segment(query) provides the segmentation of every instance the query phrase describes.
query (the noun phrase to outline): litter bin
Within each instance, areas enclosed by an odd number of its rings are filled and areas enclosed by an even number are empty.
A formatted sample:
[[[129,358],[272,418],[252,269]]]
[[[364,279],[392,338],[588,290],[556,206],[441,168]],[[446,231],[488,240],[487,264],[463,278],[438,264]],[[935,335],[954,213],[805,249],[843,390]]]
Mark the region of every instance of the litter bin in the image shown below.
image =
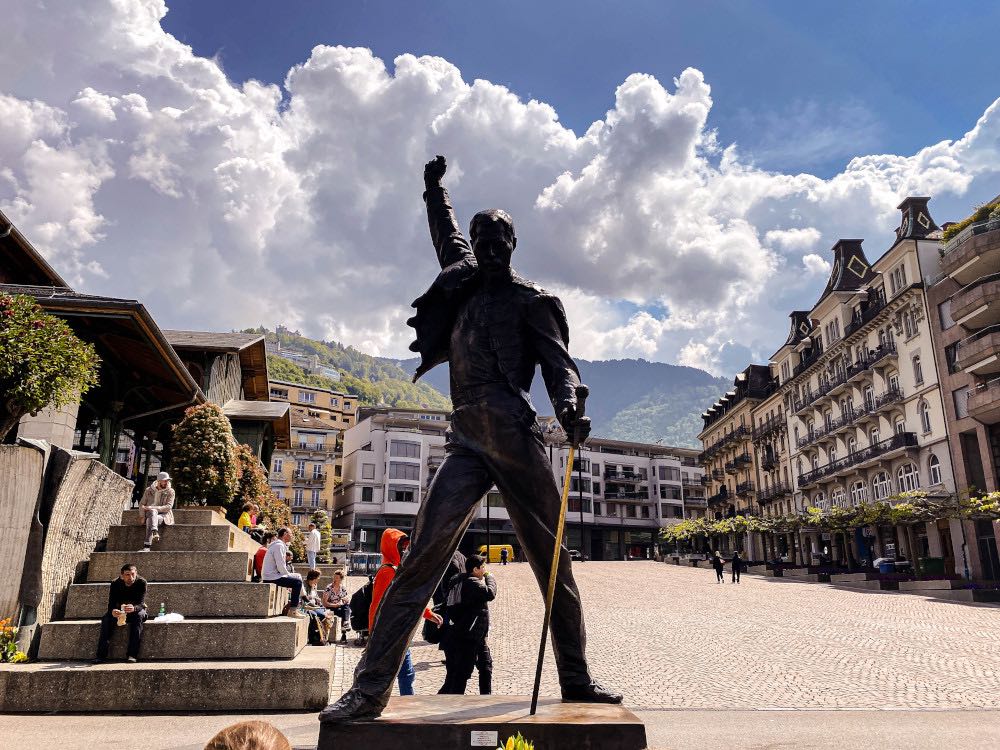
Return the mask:
[[[894,561],[890,560],[884,560],[879,563],[878,569],[881,574],[894,574],[896,571],[896,566]]]
[[[941,557],[925,557],[919,559],[919,568],[922,575],[944,575],[944,559]]]

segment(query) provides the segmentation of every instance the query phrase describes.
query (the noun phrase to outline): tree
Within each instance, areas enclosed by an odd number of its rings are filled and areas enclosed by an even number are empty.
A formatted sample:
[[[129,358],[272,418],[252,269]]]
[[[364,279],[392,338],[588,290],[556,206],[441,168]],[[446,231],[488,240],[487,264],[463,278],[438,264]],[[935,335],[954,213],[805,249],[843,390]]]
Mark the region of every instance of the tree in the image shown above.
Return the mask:
[[[235,449],[238,468],[238,479],[234,500],[230,505],[227,511],[227,516],[232,522],[238,518],[244,504],[249,503],[256,503],[259,507],[272,492],[263,467],[259,459],[249,445],[239,444]]]
[[[289,547],[295,561],[300,562],[305,559],[305,553],[304,538],[300,528],[294,524],[290,507],[279,498],[274,495],[273,491],[269,491],[266,497],[259,503],[261,510],[260,516],[264,525],[268,530],[276,532],[280,527],[288,528],[293,536]]]
[[[179,497],[188,501],[207,500],[209,504],[230,507],[237,489],[239,474],[236,446],[229,421],[219,406],[212,402],[187,408],[183,420],[174,428],[174,441],[171,466],[174,483]]]
[[[330,563],[330,549],[332,542],[332,526],[329,518],[325,510],[321,509],[317,509],[310,520],[315,524],[321,535],[321,545],[320,550],[317,556],[317,562],[322,563]]]
[[[47,406],[59,408],[75,401],[97,383],[100,360],[94,347],[76,337],[65,321],[44,312],[34,300],[27,296],[0,293],[0,402],[0,441],[27,415],[34,415]]]

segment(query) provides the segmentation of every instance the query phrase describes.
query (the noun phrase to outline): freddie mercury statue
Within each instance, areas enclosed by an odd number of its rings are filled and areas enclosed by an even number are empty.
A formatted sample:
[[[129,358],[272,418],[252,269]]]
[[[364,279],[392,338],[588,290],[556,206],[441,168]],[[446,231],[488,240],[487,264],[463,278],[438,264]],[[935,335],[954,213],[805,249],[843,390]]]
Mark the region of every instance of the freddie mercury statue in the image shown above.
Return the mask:
[[[502,495],[521,547],[544,594],[547,585],[561,501],[529,395],[535,368],[539,365],[559,422],[568,434],[586,438],[591,424],[577,404],[579,372],[567,349],[569,336],[567,319],[560,300],[514,273],[509,264],[517,242],[511,216],[496,208],[475,214],[470,225],[471,246],[461,233],[446,190],[441,184],[447,165],[441,155],[425,166],[425,200],[431,237],[442,269],[431,288],[413,303],[417,314],[407,322],[416,329],[416,341],[409,347],[422,355],[414,380],[441,362],[449,362],[453,406],[444,459],[419,510],[407,556],[381,602],[369,642],[355,672],[353,687],[320,714],[320,721],[335,723],[374,719],[384,710],[416,625],[486,493],[495,484]],[[579,593],[571,569],[570,555],[563,545],[552,609],[551,637],[564,701],[620,703],[623,696],[605,689],[591,677],[585,655],[585,631]]]

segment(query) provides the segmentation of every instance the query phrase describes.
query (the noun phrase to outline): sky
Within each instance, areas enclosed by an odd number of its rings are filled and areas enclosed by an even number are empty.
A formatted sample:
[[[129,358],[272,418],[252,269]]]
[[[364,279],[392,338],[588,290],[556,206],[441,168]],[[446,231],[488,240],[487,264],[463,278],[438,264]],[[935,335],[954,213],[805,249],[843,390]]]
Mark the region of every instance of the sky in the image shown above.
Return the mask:
[[[591,359],[631,357],[691,365],[725,375],[766,359],[785,339],[789,311],[810,308],[827,280],[832,245],[841,237],[863,237],[871,260],[889,248],[898,219],[895,206],[905,195],[929,195],[936,221],[954,220],[1000,192],[1000,115],[996,29],[1000,6],[917,2],[844,3],[724,2],[395,2],[82,0],[55,13],[46,2],[2,0],[6,40],[0,57],[0,207],[74,286],[87,292],[140,299],[163,327],[223,330],[279,323],[384,356],[408,356],[410,304],[436,273],[420,197],[422,164],[438,152],[449,157],[448,186],[463,224],[478,209],[496,205],[512,212],[520,241],[513,261],[520,272],[561,296],[570,316],[573,355]]]

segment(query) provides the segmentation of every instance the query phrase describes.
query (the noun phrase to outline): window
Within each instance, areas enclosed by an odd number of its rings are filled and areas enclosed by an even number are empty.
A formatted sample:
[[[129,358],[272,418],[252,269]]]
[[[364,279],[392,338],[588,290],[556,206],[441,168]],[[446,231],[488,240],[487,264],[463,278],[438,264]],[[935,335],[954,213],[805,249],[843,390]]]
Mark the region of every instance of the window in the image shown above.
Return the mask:
[[[339,399],[337,397],[331,396],[330,398],[330,402],[332,407],[338,407],[339,403]]]
[[[281,474],[283,470],[283,460],[280,458],[275,458],[273,462],[273,473]]]
[[[599,482],[593,482],[593,494],[600,494],[601,492],[601,483]]]
[[[782,383],[786,381],[790,378],[790,368],[789,363],[787,360],[781,363],[781,381]]]
[[[845,493],[842,487],[836,487],[831,494],[831,504],[838,507],[845,507]]]
[[[898,469],[897,476],[897,485],[900,492],[906,492],[916,490],[919,486],[919,476],[915,464],[906,464]]]
[[[649,507],[645,505],[641,507],[640,511],[641,518],[646,519],[650,519],[650,511]]]
[[[312,489],[310,497],[310,505],[317,508],[320,504],[320,490],[316,489]]]
[[[953,391],[952,395],[956,414],[956,417],[960,419],[968,416],[968,400],[969,390],[966,386]]]
[[[837,460],[837,450],[835,446],[831,446],[828,452],[829,463],[835,463]]]
[[[905,419],[901,417],[897,417],[894,422],[893,429],[894,427],[894,434],[898,435],[906,431]]]
[[[873,428],[869,434],[869,445],[873,446],[877,444],[880,440],[880,430],[877,428]]]
[[[916,354],[912,359],[912,363],[915,383],[920,386],[924,381],[922,370],[920,356]]]
[[[301,525],[303,518],[302,514],[296,513],[292,514],[293,524],[297,526]]]
[[[876,501],[884,500],[888,498],[892,492],[891,483],[888,473],[884,472],[877,473],[873,480],[873,496]]]
[[[939,459],[933,454],[931,454],[928,464],[930,484],[935,485],[942,483],[942,472]]]
[[[316,399],[316,394],[314,393],[303,391],[299,391],[298,396],[298,402],[306,404],[314,404]]]
[[[870,385],[865,385],[863,393],[865,406],[869,409],[873,409],[875,403],[874,388]]]
[[[392,440],[390,443],[390,456],[394,457],[409,458],[420,458],[420,449],[421,447],[419,442],[415,442]]]
[[[601,515],[601,503],[597,502],[596,501],[593,505],[594,509],[594,515]]]
[[[946,330],[956,324],[951,314],[951,299],[949,298],[938,305],[938,309],[941,328],[942,330]]]
[[[599,477],[601,469],[600,464],[596,462],[591,462],[591,475],[595,477]]]
[[[636,518],[637,516],[636,511],[636,507],[633,505],[626,505],[626,516],[629,518]]]
[[[903,289],[906,285],[906,280],[905,265],[901,264],[890,272],[890,286],[891,294],[894,295]]]
[[[279,500],[283,499],[284,495],[283,494],[284,490],[279,488],[274,491],[276,496]]]
[[[420,470],[420,466],[416,464],[397,462],[390,462],[389,467],[389,479],[398,479],[415,481],[419,480]]]
[[[296,463],[295,478],[305,478],[305,460],[297,460]]]
[[[929,433],[931,430],[930,410],[927,401],[921,401],[918,407],[921,422],[921,426],[924,433]]]
[[[847,443],[847,451],[849,456],[854,454],[857,450],[857,439],[853,435],[848,438]]]
[[[577,493],[581,491],[581,482],[580,478],[572,475],[570,485],[570,490]],[[591,479],[586,477],[582,479],[582,492],[591,493]]]
[[[301,505],[303,502],[304,494],[304,490],[300,488],[296,488],[293,492],[293,501],[295,505]]]
[[[362,465],[362,480],[374,480],[375,476],[375,464],[366,463]]]
[[[664,467],[659,467],[659,472],[658,476],[661,481],[680,481],[680,469],[677,467]]]
[[[411,503],[416,502],[416,488],[404,486],[396,486],[390,485],[388,499],[392,502],[406,502]]]
[[[679,488],[664,485],[660,485],[659,490],[659,495],[661,499],[668,499],[681,500],[681,493]]]
[[[863,481],[858,481],[851,485],[851,501],[854,506],[867,502],[867,487]]]
[[[364,502],[369,503],[373,502],[373,487],[361,487],[361,501]]]
[[[826,503],[825,494],[822,492],[818,492],[813,496],[812,501],[814,506],[824,510],[828,509]]]
[[[955,342],[945,347],[944,350],[947,368],[950,374],[955,374],[959,369],[956,362],[957,360],[957,351],[959,342]]]
[[[889,391],[895,392],[899,392],[899,378],[898,373],[894,372],[889,375],[888,380],[888,385]]]
[[[909,313],[904,311],[902,315],[904,330],[907,340],[915,334],[913,318]]]
[[[275,399],[284,400],[288,399],[288,389],[270,388],[270,397]]]

